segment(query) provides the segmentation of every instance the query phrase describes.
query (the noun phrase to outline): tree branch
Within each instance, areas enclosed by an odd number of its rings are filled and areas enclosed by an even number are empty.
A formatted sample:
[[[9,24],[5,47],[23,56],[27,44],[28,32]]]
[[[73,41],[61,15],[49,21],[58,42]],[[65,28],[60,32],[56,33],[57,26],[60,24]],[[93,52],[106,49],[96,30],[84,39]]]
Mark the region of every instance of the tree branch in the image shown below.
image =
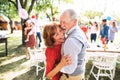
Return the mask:
[[[16,4],[14,1],[10,0],[7,1],[11,2],[16,8],[16,10],[18,10],[17,5],[17,0],[16,0]]]
[[[23,0],[19,0],[22,8],[23,8]]]
[[[25,1],[23,5],[24,10],[25,9],[27,5],[28,0],[25,0]]]
[[[32,0],[31,3],[30,7],[29,8],[28,13],[29,15],[33,7],[36,0]]]

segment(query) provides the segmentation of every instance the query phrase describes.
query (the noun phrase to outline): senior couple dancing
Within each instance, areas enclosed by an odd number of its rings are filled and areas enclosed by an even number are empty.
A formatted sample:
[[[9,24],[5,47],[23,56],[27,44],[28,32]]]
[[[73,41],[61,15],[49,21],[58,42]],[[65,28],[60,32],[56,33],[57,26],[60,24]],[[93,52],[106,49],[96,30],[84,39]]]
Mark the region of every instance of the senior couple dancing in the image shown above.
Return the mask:
[[[45,54],[46,56],[46,78],[49,80],[80,80],[84,79],[85,67],[85,56],[87,44],[87,40],[85,35],[78,25],[78,17],[76,13],[73,9],[67,9],[61,14],[60,19],[60,24],[55,22],[53,22],[49,24],[45,25],[44,29],[43,30],[43,36],[44,42],[46,46]],[[67,37],[64,36],[67,35]]]

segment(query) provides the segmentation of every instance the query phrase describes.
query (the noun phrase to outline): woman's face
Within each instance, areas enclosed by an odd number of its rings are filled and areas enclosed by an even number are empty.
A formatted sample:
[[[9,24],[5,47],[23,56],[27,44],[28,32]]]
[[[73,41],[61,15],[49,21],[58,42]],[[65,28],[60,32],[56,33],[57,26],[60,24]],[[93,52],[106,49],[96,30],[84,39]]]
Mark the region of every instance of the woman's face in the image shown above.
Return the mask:
[[[27,28],[28,26],[29,25],[27,21],[26,20],[25,24]]]
[[[65,40],[64,31],[62,29],[58,28],[57,28],[56,32],[53,37],[55,41],[55,44],[60,44],[64,42]]]
[[[32,22],[31,21],[30,26],[34,27],[32,26],[34,26],[36,25]]]

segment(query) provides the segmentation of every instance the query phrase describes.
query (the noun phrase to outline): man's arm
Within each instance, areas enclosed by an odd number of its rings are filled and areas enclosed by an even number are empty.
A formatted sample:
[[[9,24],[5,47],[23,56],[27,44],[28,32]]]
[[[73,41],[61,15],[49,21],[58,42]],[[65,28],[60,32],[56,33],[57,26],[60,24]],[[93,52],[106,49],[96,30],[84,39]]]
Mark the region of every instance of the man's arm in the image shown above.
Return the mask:
[[[82,43],[78,42],[80,41],[74,38],[69,38],[71,39],[67,39],[63,47],[64,53],[64,55],[69,54],[72,58],[72,64],[64,67],[61,69],[61,72],[69,74],[73,73],[77,67],[78,63],[78,55],[80,52],[82,48]]]

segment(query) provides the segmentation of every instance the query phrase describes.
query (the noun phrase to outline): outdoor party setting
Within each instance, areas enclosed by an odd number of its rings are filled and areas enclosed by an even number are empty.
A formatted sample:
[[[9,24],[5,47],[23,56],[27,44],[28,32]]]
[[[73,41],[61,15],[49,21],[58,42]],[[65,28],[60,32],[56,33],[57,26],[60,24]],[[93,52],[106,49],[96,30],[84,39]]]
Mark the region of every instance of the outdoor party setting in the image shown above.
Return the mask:
[[[120,15],[119,17],[120,12],[119,8],[120,0],[0,0],[0,80],[120,80],[120,36],[119,38],[120,32]]]

